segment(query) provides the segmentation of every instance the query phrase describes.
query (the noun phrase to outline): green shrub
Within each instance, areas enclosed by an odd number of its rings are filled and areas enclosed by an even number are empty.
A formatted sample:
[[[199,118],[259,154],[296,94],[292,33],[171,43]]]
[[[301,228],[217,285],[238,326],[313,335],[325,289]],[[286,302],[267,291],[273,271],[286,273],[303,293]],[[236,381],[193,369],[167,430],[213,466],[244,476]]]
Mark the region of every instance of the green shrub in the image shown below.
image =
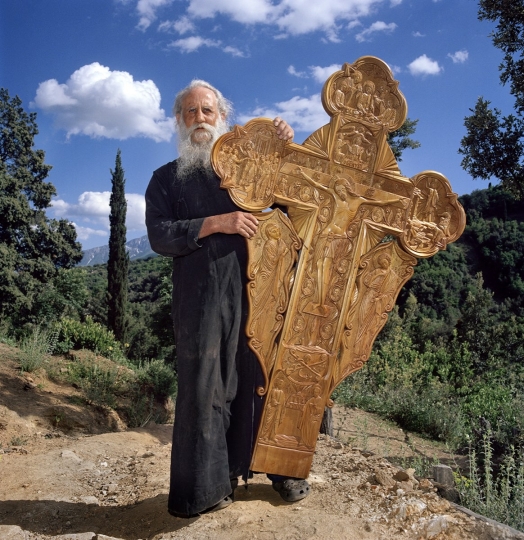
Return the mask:
[[[173,367],[160,360],[151,360],[142,364],[136,371],[137,378],[137,382],[143,394],[154,396],[158,401],[164,401],[176,394],[177,388],[177,379]]]
[[[481,460],[475,450],[470,447],[469,456],[469,477],[457,476],[456,480],[461,498],[461,503],[468,508],[480,514],[511,526],[524,532],[524,463],[522,457],[522,453],[512,448],[503,460],[498,475],[493,474],[496,467],[493,460],[493,450],[491,436],[489,429],[485,434],[483,439]]]
[[[57,326],[59,330],[56,352],[64,354],[73,349],[77,350],[84,349],[89,350],[106,357],[115,360],[124,360],[124,355],[121,346],[112,332],[99,323],[93,321],[92,317],[87,317],[84,322],[66,318],[62,319]]]
[[[87,400],[92,403],[99,406],[115,407],[117,403],[116,397],[120,394],[125,393],[129,386],[129,382],[130,377],[123,374],[122,370],[115,366],[104,367],[97,363],[94,358],[92,361],[73,362],[69,366],[68,378],[71,383],[77,385],[83,392]]]
[[[20,345],[19,363],[22,371],[32,372],[39,368],[44,364],[46,357],[54,352],[58,336],[58,330],[44,330],[39,326],[33,328],[31,333],[23,339]]]

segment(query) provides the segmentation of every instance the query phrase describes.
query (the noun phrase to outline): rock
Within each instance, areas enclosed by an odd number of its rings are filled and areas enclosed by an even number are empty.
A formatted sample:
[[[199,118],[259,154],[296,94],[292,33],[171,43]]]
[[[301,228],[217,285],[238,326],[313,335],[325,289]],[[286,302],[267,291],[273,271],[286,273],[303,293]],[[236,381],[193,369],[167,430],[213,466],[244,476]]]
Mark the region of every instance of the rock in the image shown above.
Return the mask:
[[[446,465],[439,464],[432,467],[432,472],[434,480],[440,484],[450,487],[452,487],[455,485],[453,473],[452,469]]]
[[[427,479],[421,479],[419,483],[418,488],[423,491],[426,492],[433,491],[434,487],[431,481]]]
[[[429,523],[426,529],[426,538],[429,539],[433,538],[437,536],[442,532],[447,529],[448,525],[447,521],[446,516],[439,516],[432,519]]]
[[[397,489],[399,488],[406,492],[409,492],[414,490],[414,487],[412,482],[410,481],[403,481],[401,482],[397,482],[396,485]]]
[[[441,514],[446,512],[450,509],[450,505],[449,501],[440,498],[435,495],[435,499],[428,501],[428,508],[431,512],[436,514],[439,513]]]
[[[381,469],[376,468],[374,472],[374,477],[377,483],[385,487],[392,487],[395,485],[395,481],[394,481],[392,476],[385,471]]]
[[[393,510],[393,515],[400,519],[404,520],[411,516],[423,514],[422,513],[426,510],[427,506],[422,500],[413,498],[401,504]]]
[[[401,482],[409,480],[410,478],[409,474],[406,471],[402,470],[398,470],[393,476],[394,479]]]
[[[25,540],[26,537],[24,532],[19,526],[9,525],[0,525],[0,538],[3,540]]]
[[[82,496],[80,499],[82,502],[88,505],[99,505],[99,501],[96,497],[92,496]]]
[[[454,487],[450,487],[444,486],[438,488],[438,492],[440,496],[449,501],[455,503],[459,503],[460,499],[460,495],[458,490]]]

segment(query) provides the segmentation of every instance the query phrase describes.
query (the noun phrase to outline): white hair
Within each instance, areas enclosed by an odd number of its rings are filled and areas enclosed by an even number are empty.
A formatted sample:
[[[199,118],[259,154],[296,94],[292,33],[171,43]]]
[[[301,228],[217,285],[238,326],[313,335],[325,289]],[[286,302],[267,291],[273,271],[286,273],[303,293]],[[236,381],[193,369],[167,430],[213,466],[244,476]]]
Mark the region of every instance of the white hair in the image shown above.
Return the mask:
[[[175,116],[182,113],[182,102],[189,92],[195,88],[201,87],[210,90],[215,94],[217,101],[217,105],[220,113],[227,119],[233,115],[233,107],[231,102],[225,98],[221,92],[209,83],[203,80],[193,79],[187,87],[183,89],[176,95],[172,111]]]

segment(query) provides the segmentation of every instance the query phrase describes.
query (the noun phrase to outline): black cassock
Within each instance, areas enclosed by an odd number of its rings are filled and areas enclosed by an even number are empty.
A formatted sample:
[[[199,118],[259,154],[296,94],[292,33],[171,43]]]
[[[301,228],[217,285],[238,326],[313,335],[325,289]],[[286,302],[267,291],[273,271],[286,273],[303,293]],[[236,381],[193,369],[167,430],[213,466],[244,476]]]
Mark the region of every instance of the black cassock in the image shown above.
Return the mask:
[[[255,388],[262,380],[257,359],[248,347],[245,331],[248,309],[246,293],[247,248],[245,239],[239,235],[214,234],[199,240],[198,235],[205,217],[241,210],[232,202],[227,192],[219,187],[220,179],[213,173],[202,170],[183,181],[177,179],[175,160],[155,171],[146,192],[146,224],[151,247],[159,254],[173,258],[173,300],[172,311],[177,355],[178,389],[173,436],[169,509],[179,513],[195,514],[217,503],[231,492],[230,479],[248,475],[253,444],[263,400],[255,394]]]

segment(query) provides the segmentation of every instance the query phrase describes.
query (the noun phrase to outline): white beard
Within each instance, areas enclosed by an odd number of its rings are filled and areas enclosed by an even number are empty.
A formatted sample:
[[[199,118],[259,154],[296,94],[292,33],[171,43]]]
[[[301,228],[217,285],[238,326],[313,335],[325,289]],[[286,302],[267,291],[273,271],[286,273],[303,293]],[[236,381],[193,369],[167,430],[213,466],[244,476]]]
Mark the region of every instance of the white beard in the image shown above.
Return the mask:
[[[204,169],[209,172],[212,170],[210,157],[212,148],[217,139],[228,130],[226,122],[219,117],[215,126],[206,123],[194,124],[188,129],[182,121],[177,125],[178,133],[178,145],[179,157],[177,163],[177,173],[181,179],[185,179],[198,169]],[[206,131],[200,131],[195,135],[196,140],[192,140],[191,136],[197,128],[202,128]]]

